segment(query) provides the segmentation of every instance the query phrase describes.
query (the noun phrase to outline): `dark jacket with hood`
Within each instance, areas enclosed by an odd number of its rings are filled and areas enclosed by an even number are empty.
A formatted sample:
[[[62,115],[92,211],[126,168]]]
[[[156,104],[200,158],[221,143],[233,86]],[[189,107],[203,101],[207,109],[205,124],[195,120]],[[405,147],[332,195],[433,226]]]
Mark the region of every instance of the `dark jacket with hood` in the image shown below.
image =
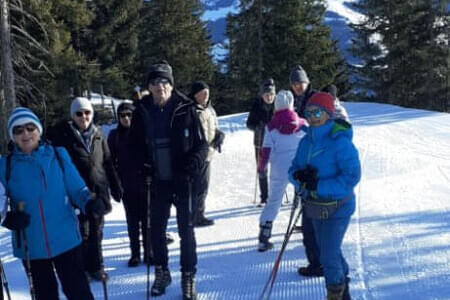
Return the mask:
[[[101,200],[105,207],[105,214],[110,212],[112,208],[110,201],[109,187],[115,201],[120,201],[123,192],[121,183],[115,170],[107,142],[100,131],[92,122],[90,130],[93,130],[88,146],[84,141],[74,122],[70,121],[61,123],[49,132],[49,138],[55,146],[60,146],[65,147],[83,179],[90,191],[96,194],[96,200]]]
[[[120,179],[125,193],[138,193],[141,187],[138,175],[138,171],[133,154],[129,146],[129,137],[130,129],[123,126],[119,121],[117,126],[118,127],[110,131],[107,140],[111,155],[111,157]],[[135,107],[131,104],[123,103],[118,108],[118,115],[121,111],[126,110],[133,111]],[[128,197],[124,197],[125,200]]]
[[[248,129],[254,131],[254,145],[257,147],[261,147],[264,139],[264,128],[267,123],[269,123],[272,117],[274,109],[274,104],[267,104],[261,96],[254,99],[253,103],[248,116],[246,125]]]
[[[192,178],[199,172],[205,161],[208,151],[208,144],[205,139],[203,130],[199,120],[195,105],[193,101],[178,91],[173,90],[171,97],[161,111],[168,108],[170,115],[168,131],[171,166],[174,181],[186,181],[189,177]],[[156,170],[154,141],[155,135],[155,124],[150,115],[155,109],[152,96],[148,95],[143,98],[137,105],[136,109],[133,113],[133,118],[129,138],[129,146],[132,152],[136,164],[141,175],[150,175],[157,178]]]

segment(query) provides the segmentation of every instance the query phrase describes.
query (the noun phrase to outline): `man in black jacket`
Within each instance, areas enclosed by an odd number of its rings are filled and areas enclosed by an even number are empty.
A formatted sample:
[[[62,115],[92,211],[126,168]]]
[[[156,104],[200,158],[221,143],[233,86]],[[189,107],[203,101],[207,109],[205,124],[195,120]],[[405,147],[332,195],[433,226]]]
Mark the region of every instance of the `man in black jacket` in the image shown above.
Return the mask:
[[[194,279],[196,271],[197,258],[196,251],[196,244],[192,221],[193,207],[191,186],[192,180],[201,168],[207,156],[208,146],[193,101],[174,89],[174,82],[171,65],[164,61],[150,66],[147,78],[150,95],[143,97],[133,114],[133,120],[130,133],[129,142],[140,171],[142,175],[151,177],[152,185],[152,197],[150,206],[151,240],[154,253],[155,271],[155,280],[152,286],[151,295],[156,296],[164,294],[166,288],[171,282],[170,272],[168,268],[168,250],[165,240],[165,234],[172,204],[177,208],[177,222],[181,249],[180,262],[181,266],[183,299],[196,299],[195,283]]]
[[[252,130],[254,133],[254,141],[256,164],[258,166],[259,156],[259,152],[263,142],[265,126],[272,118],[274,108],[275,90],[275,84],[273,79],[270,78],[263,81],[260,87],[260,93],[258,97],[254,99],[251,109],[250,109],[246,124],[248,129]],[[268,194],[268,182],[267,169],[264,172],[258,173],[260,192],[260,207],[267,202]]]
[[[110,189],[114,200],[120,202],[123,192],[121,184],[113,164],[107,142],[102,133],[93,123],[93,119],[94,111],[91,103],[87,98],[81,97],[73,99],[70,110],[72,120],[58,125],[49,132],[49,138],[52,142],[54,146],[60,146],[65,147],[78,171],[92,194],[94,201],[98,201],[98,205],[103,207],[104,214],[110,213],[112,207],[110,201]],[[102,250],[101,244],[103,236],[104,216],[96,216],[80,214],[79,217],[81,234],[83,239],[82,248],[83,246],[84,268],[94,280],[104,280],[109,277],[104,270]]]
[[[306,104],[309,99],[316,91],[313,89],[309,79],[306,72],[301,65],[296,65],[291,71],[289,79],[290,79],[291,91],[294,96],[294,108],[298,115],[302,118],[304,118],[304,111]]]

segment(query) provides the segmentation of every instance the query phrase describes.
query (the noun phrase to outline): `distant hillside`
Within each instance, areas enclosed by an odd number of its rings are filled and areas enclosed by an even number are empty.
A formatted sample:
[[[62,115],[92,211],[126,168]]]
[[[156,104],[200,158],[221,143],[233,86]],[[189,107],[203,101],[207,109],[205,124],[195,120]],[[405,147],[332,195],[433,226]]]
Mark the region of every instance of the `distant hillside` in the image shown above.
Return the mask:
[[[325,17],[325,23],[331,27],[333,39],[338,40],[339,48],[349,63],[354,63],[355,59],[347,52],[353,33],[348,23],[357,22],[361,15],[352,9],[349,2],[357,2],[357,0],[350,0],[346,1],[342,0],[328,0],[328,8]],[[225,40],[226,16],[229,13],[237,13],[239,10],[239,0],[202,0],[205,6],[205,12],[203,16],[203,19],[208,22],[208,27],[211,33],[214,44],[220,43]]]

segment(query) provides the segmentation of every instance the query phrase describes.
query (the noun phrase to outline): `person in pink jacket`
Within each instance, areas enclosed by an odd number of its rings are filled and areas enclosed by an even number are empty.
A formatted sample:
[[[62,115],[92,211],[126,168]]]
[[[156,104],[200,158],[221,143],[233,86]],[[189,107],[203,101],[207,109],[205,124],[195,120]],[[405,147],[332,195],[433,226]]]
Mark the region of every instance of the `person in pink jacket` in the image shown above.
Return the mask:
[[[306,128],[306,124],[305,120],[300,118],[294,110],[294,99],[291,91],[281,90],[276,96],[274,106],[274,114],[270,122],[266,125],[263,144],[259,155],[258,172],[264,172],[270,163],[269,190],[268,201],[261,214],[260,219],[260,225],[258,251],[262,252],[270,249],[274,246],[269,240],[271,236],[272,224],[278,213],[280,208],[285,190],[289,181],[288,176],[288,170],[295,155],[298,144],[301,138],[305,135],[305,131],[301,129]]]

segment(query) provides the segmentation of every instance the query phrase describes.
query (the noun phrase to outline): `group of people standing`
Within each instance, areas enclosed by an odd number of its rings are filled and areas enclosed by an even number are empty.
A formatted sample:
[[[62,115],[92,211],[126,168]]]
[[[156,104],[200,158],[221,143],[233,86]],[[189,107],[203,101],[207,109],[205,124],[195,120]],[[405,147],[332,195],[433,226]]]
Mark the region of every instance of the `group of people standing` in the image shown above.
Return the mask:
[[[225,134],[218,129],[217,116],[209,100],[209,86],[203,81],[194,82],[188,96],[175,89],[172,68],[165,60],[149,66],[146,83],[149,93],[134,103],[123,102],[117,109],[118,125],[106,139],[93,122],[94,108],[87,98],[74,98],[70,108],[70,119],[49,130],[45,138],[41,122],[31,110],[21,107],[14,109],[8,121],[8,132],[12,143],[10,153],[0,159],[0,190],[4,187],[6,209],[2,209],[2,225],[13,231],[13,254],[22,260],[36,299],[59,300],[57,275],[68,300],[93,299],[88,278],[105,282],[109,279],[104,267],[101,245],[105,215],[112,210],[110,199],[124,203],[131,253],[127,266],[134,267],[141,263],[141,235],[145,264],[155,266],[155,278],[151,288],[151,296],[162,296],[172,281],[168,266],[167,227],[171,206],[175,205],[180,247],[181,283],[183,299],[197,299],[195,284],[197,257],[194,227],[214,225],[214,221],[205,217],[205,201],[209,187],[211,161],[215,151],[220,152]],[[340,105],[333,86],[327,87],[326,92],[315,92],[304,69],[298,64],[290,73],[291,90],[276,91],[274,79],[264,80],[248,116],[247,125],[254,133],[255,155],[263,209],[259,220],[258,251],[266,251],[274,247],[270,240],[273,223],[278,213],[287,184],[291,182],[301,196],[305,208],[317,205],[319,210],[334,200],[337,209],[325,217],[311,213],[314,209],[304,209],[301,226],[308,265],[297,270],[303,276],[325,276],[328,300],[350,300],[348,266],[341,252],[341,244],[355,206],[354,187],[360,179],[360,165],[357,151],[352,142],[352,128],[345,109]]]
[[[203,81],[193,83],[190,98],[175,89],[171,65],[164,61],[150,66],[147,78],[147,85],[150,92],[135,104],[124,102],[117,109],[119,120],[117,128],[106,139],[94,122],[94,108],[87,98],[80,97],[73,100],[70,107],[70,120],[48,129],[44,138],[44,129],[38,117],[28,108],[19,107],[13,110],[8,120],[8,131],[11,141],[11,151],[0,159],[0,186],[4,187],[2,212],[2,225],[11,230],[14,256],[22,259],[35,300],[59,300],[57,275],[67,299],[76,300],[94,299],[87,278],[105,283],[109,279],[103,263],[102,246],[104,216],[112,210],[111,199],[124,204],[130,241],[131,256],[127,266],[134,267],[141,263],[141,234],[144,248],[144,263],[155,266],[155,279],[151,288],[151,296],[161,296],[172,280],[168,265],[168,254],[166,230],[171,206],[176,206],[181,253],[180,257],[183,299],[196,299],[195,280],[197,260],[194,226],[212,226],[214,221],[205,217],[205,201],[208,189],[211,159],[215,151],[220,151],[225,136],[217,127],[217,116],[209,101],[209,86]]]
[[[308,265],[297,270],[301,276],[325,276],[328,300],[351,300],[349,289],[349,267],[342,254],[341,247],[344,236],[355,208],[355,196],[353,190],[360,179],[361,170],[358,152],[352,142],[353,131],[346,109],[341,105],[337,96],[337,88],[333,85],[328,85],[318,92],[313,89],[306,72],[300,65],[296,65],[290,72],[290,91],[282,90],[275,94],[275,85],[272,79],[264,80],[261,85],[260,94],[254,101],[247,120],[247,127],[254,132],[254,141],[260,190],[261,206],[264,206],[259,220],[258,251],[262,252],[270,249],[274,246],[270,241],[273,223],[279,211],[288,181],[295,186],[296,194],[302,198],[302,224],[296,228],[303,233],[303,243]]]

